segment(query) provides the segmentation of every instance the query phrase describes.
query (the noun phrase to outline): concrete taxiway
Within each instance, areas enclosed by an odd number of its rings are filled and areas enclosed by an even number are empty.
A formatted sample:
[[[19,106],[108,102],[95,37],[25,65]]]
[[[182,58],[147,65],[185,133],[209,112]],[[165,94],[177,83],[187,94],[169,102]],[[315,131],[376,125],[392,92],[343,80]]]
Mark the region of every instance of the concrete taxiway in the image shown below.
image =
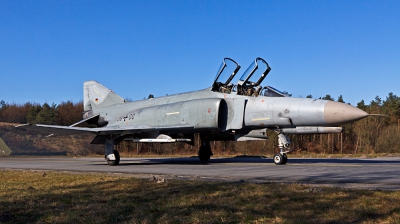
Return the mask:
[[[400,157],[386,157],[370,159],[350,158],[289,158],[288,165],[275,165],[271,158],[249,157],[225,158],[213,158],[206,164],[200,162],[197,157],[183,158],[122,158],[120,166],[108,166],[103,158],[93,158],[45,157],[0,157],[0,169],[43,170],[82,172],[94,172],[118,174],[128,174],[139,177],[150,177],[155,176],[178,179],[194,179],[224,181],[240,181],[260,183],[277,182],[291,183],[314,184],[351,188],[394,190],[400,190]]]

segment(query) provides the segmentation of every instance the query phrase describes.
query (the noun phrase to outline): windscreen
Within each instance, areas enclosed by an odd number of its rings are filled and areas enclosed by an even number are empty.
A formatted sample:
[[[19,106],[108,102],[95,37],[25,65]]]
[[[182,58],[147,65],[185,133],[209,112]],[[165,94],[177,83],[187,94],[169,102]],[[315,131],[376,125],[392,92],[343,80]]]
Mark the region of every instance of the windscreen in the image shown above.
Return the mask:
[[[270,86],[267,86],[263,88],[265,89],[263,94],[264,96],[275,97],[285,97],[289,96],[285,93],[276,89],[276,88]]]

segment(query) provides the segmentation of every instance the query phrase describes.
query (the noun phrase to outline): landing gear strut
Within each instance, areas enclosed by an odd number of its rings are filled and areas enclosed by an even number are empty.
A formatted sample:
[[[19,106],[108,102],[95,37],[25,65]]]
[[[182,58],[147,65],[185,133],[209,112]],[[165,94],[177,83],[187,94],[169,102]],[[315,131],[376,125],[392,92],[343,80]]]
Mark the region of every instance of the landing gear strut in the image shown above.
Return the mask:
[[[290,147],[290,141],[284,133],[278,132],[278,144],[280,151],[280,153],[274,155],[273,159],[275,164],[278,165],[283,165],[287,163],[288,159],[287,154],[290,150],[289,145]],[[287,151],[284,150],[287,149]]]
[[[105,158],[108,164],[108,165],[113,166],[118,165],[120,161],[120,156],[118,151],[116,150],[114,150],[114,141],[112,137],[113,136],[108,136],[106,140],[104,145],[105,147]]]
[[[198,158],[199,156],[200,161],[205,162],[209,161],[210,158],[212,154],[211,148],[210,141],[202,141],[202,143],[198,153]]]

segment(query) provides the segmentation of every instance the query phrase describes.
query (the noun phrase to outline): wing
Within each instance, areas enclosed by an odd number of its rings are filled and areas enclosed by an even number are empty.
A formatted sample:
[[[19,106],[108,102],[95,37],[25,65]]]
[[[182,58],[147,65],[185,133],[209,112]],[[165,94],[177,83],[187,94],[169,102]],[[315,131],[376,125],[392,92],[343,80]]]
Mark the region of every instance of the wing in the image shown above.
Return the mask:
[[[173,126],[163,127],[165,126],[157,127],[145,125],[124,126],[122,127],[118,126],[112,127],[90,128],[77,127],[67,126],[47,125],[37,124],[24,124],[16,126],[16,128],[21,128],[43,132],[51,134],[60,135],[83,135],[87,134],[100,135],[113,134],[122,135],[138,133],[147,132],[161,131],[176,130],[186,130],[193,129],[193,126]]]

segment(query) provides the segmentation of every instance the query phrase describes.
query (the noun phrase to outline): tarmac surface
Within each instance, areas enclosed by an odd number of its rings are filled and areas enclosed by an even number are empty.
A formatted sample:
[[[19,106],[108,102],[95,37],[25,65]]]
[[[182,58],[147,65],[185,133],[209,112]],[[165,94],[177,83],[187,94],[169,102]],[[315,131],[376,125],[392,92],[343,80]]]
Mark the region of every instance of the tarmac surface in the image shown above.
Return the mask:
[[[294,183],[362,189],[381,190],[400,190],[400,157],[383,157],[370,159],[354,158],[289,158],[287,165],[275,165],[271,158],[251,157],[219,158],[213,158],[207,163],[200,162],[197,157],[181,158],[122,158],[119,166],[108,166],[103,158],[83,157],[79,158],[61,157],[0,157],[0,169],[35,170],[52,170],[56,171],[105,173],[114,175],[131,175],[136,177],[145,178],[185,179],[212,181],[267,183],[271,182]]]

